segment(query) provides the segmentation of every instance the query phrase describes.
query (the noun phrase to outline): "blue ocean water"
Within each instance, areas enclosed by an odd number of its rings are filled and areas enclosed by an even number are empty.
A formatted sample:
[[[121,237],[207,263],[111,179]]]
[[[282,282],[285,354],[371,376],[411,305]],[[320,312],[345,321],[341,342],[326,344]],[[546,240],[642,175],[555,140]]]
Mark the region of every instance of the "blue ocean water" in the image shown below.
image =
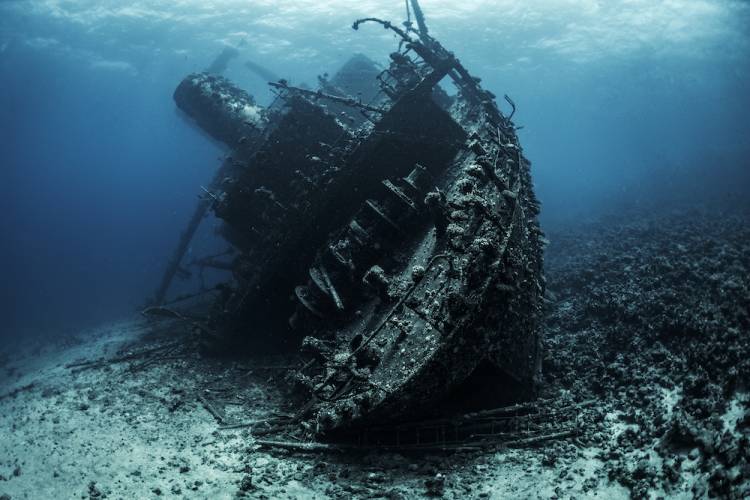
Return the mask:
[[[293,82],[313,85],[318,74],[335,71],[354,51],[383,62],[397,43],[387,31],[370,27],[352,31],[352,20],[371,15],[401,22],[406,16],[402,1],[225,0],[181,1],[0,0],[0,209],[0,291],[1,337],[68,331],[130,313],[142,305],[156,287],[168,257],[201,192],[227,151],[191,126],[177,111],[171,96],[176,85],[187,73],[204,69],[228,45],[240,51],[225,74],[265,104],[272,98],[265,82],[243,66],[249,60]],[[537,192],[543,204],[542,223],[547,227],[570,223],[635,204],[667,209],[674,202],[740,202],[747,199],[750,146],[750,3],[738,0],[598,1],[594,0],[476,1],[422,0],[431,32],[497,95],[509,94],[519,106],[515,119],[528,157],[532,160]],[[194,243],[194,255],[226,246],[213,235],[210,219]]]

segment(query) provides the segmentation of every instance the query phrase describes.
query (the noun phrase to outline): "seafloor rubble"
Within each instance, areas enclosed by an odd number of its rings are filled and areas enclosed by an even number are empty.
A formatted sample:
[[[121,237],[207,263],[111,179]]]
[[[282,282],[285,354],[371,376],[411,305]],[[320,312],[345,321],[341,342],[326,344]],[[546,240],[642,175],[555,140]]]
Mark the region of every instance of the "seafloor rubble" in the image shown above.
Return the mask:
[[[280,358],[220,360],[200,357],[193,347],[194,335],[180,322],[128,321],[69,338],[0,354],[0,498],[409,498],[427,496],[451,498],[714,497],[742,498],[750,493],[750,411],[746,383],[750,366],[749,314],[750,294],[750,211],[693,210],[632,212],[551,233],[547,255],[548,283],[543,392],[537,408],[514,412],[518,420],[530,414],[573,421],[577,435],[552,441],[511,441],[491,449],[454,448],[446,452],[364,446],[358,453],[342,447],[287,450],[264,447],[264,439],[285,410],[277,383],[297,360]],[[573,419],[565,409],[575,408]]]
[[[599,425],[586,431],[581,439],[584,444],[605,447],[600,456],[606,463],[608,478],[628,486],[635,496],[644,496],[652,488],[663,488],[667,495],[679,491],[689,477],[699,477],[691,491],[696,495],[741,497],[750,495],[750,396],[747,385],[750,378],[750,234],[747,213],[709,212],[694,208],[659,214],[628,213],[559,235],[548,253],[549,285],[553,299],[547,319],[545,371],[550,390],[568,390],[577,398],[595,398],[601,401]],[[610,442],[613,417],[622,425],[622,431]]]

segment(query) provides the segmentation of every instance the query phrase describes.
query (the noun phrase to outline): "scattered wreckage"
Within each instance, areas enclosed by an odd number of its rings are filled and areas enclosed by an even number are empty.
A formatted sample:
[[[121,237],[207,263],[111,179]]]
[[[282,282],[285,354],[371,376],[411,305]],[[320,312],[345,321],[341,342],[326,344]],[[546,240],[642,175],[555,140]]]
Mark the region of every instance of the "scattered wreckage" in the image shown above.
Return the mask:
[[[536,390],[541,364],[539,323],[544,285],[542,270],[542,235],[538,222],[539,204],[533,192],[529,161],[524,157],[512,120],[515,104],[507,117],[500,110],[493,94],[429,33],[416,1],[411,2],[417,23],[406,22],[403,28],[374,17],[355,21],[354,30],[373,23],[395,34],[400,43],[384,70],[363,56],[355,56],[331,79],[320,77],[318,90],[294,87],[284,80],[270,83],[278,98],[267,108],[223,77],[208,72],[191,74],[181,82],[174,94],[176,104],[206,132],[233,150],[218,170],[181,240],[155,298],[161,305],[192,236],[208,209],[223,222],[222,236],[237,250],[231,266],[232,280],[222,287],[205,328],[215,346],[231,347],[246,344],[300,351],[305,362],[291,374],[298,421],[318,437],[421,416],[483,366],[505,374],[498,390],[529,396]],[[448,81],[458,90],[454,96],[443,90]]]

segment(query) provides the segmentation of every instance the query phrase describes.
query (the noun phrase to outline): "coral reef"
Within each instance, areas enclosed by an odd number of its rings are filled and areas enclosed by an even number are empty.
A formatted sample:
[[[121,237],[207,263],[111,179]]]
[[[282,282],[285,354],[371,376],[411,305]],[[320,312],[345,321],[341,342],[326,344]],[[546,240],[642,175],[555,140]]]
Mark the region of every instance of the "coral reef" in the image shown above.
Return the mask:
[[[647,491],[659,486],[669,495],[689,475],[707,475],[708,481],[695,481],[692,494],[741,497],[750,491],[749,397],[747,383],[750,378],[750,227],[747,213],[692,209],[679,209],[665,214],[628,213],[568,232],[556,234],[548,255],[548,285],[553,302],[548,309],[544,369],[549,391],[570,391],[577,399],[600,398],[598,428],[581,438],[584,444],[601,446],[610,476],[631,488],[635,496],[645,496]],[[605,438],[614,427],[622,428],[609,441]]]

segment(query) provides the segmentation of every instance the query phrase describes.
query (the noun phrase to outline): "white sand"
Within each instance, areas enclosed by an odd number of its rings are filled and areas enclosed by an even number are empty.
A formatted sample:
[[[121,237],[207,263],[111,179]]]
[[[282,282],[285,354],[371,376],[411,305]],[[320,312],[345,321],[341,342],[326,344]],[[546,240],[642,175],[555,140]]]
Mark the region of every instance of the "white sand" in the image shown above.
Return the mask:
[[[557,492],[563,498],[627,498],[626,489],[609,483],[594,450],[579,449],[573,459],[562,459],[551,465],[542,465],[545,449],[508,451],[476,455],[406,456],[392,454],[345,456],[272,454],[255,447],[251,429],[218,430],[218,423],[196,398],[207,388],[236,387],[235,394],[203,393],[212,398],[236,399],[235,403],[220,405],[230,423],[267,417],[279,409],[280,398],[265,382],[269,374],[261,369],[250,375],[234,362],[194,358],[166,360],[133,373],[130,369],[142,361],[127,362],[76,372],[64,366],[70,362],[115,356],[117,351],[148,332],[148,325],[139,319],[110,325],[82,334],[80,344],[41,349],[28,346],[1,369],[0,396],[33,383],[33,387],[0,401],[0,494],[15,499],[110,498],[134,499],[157,498],[403,498],[424,497],[426,481],[441,473],[445,476],[445,498],[550,498]],[[16,368],[9,378],[9,368]]]

